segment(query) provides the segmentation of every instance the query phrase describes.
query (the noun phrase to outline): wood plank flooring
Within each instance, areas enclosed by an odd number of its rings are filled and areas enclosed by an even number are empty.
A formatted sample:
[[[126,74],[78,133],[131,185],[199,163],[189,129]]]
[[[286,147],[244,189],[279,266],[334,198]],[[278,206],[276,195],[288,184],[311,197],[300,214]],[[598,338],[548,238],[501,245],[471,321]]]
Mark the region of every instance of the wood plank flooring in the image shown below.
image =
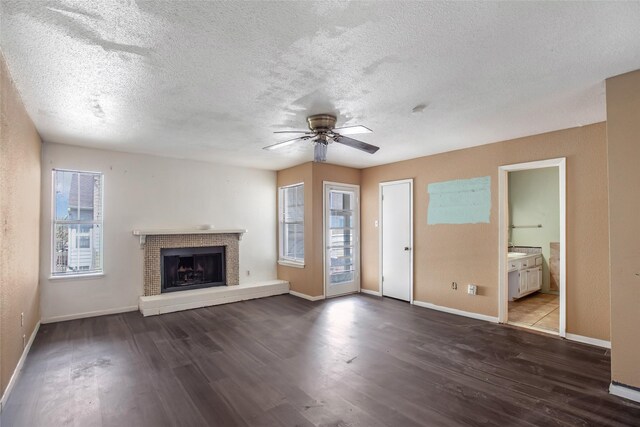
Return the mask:
[[[314,303],[286,295],[145,318],[136,312],[44,325],[40,329],[19,380],[2,415],[2,426],[119,426],[422,426],[491,425],[499,426],[606,425],[640,425],[640,406],[608,394],[610,363],[608,351],[552,337],[421,308],[390,299],[356,295]]]

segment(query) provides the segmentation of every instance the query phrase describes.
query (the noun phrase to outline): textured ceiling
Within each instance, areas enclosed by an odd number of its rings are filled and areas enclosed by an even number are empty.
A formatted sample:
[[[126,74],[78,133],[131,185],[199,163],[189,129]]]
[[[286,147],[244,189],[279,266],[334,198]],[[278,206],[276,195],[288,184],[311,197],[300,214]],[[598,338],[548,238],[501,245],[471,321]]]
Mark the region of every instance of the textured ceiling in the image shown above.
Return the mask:
[[[338,125],[364,124],[376,132],[360,138],[382,148],[374,156],[335,144],[329,147],[328,162],[364,167],[605,120],[604,78],[640,68],[640,3],[512,2],[473,3],[389,2],[273,2],[23,1],[1,1],[0,42],[10,70],[30,114],[45,141],[277,169],[312,160],[312,145],[304,142],[273,153],[260,148],[288,138],[272,134],[276,130],[304,127],[307,114],[333,112],[338,115]]]

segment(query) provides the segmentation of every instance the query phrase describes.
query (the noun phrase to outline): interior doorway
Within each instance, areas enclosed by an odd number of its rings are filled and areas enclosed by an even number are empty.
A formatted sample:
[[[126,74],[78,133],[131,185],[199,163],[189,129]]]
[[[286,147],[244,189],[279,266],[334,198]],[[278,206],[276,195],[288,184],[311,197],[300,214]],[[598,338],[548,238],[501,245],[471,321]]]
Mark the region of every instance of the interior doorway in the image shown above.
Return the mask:
[[[359,292],[360,288],[359,244],[360,240],[360,233],[359,186],[339,183],[324,182],[324,245],[325,249],[324,258],[324,270],[325,296],[329,297]]]
[[[503,166],[499,167],[499,225],[500,229],[499,248],[499,321],[566,337],[566,158],[560,158]]]
[[[380,277],[379,282],[382,295],[406,301],[413,303],[413,179],[380,183],[380,267]]]

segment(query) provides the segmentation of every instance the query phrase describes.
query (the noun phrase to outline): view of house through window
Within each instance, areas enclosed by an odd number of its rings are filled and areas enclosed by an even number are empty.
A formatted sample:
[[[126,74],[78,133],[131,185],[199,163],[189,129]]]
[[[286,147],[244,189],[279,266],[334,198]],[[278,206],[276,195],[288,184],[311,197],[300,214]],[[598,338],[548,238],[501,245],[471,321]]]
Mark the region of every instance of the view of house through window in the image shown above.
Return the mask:
[[[102,174],[96,173],[61,170],[53,170],[53,189],[54,201],[52,275],[69,275],[102,272],[102,211],[103,207]]]
[[[282,187],[279,192],[280,208],[279,214],[281,230],[280,235],[280,259],[286,261],[298,263],[304,263],[304,184],[297,184],[292,186]]]

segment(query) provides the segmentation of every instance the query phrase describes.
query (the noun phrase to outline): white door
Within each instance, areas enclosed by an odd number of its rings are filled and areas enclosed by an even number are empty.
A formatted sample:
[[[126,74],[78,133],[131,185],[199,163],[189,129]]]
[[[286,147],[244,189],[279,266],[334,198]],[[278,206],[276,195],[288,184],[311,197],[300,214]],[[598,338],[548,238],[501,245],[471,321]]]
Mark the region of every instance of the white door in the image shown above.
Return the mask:
[[[413,225],[412,202],[412,180],[399,181],[381,184],[381,216],[380,220],[381,234],[381,279],[382,295],[408,301],[412,300],[413,263],[412,232]]]
[[[359,186],[342,184],[324,183],[324,203],[325,209],[324,213],[325,269],[325,296],[330,297],[350,293],[358,292],[360,287],[359,280]]]

